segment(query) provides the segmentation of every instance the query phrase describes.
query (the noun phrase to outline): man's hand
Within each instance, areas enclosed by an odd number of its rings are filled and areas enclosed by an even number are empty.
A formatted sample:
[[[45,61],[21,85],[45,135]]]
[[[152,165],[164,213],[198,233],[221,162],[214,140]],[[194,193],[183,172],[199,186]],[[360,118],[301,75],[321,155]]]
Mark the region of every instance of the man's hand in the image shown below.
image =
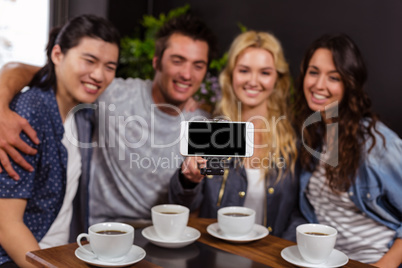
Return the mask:
[[[200,173],[200,168],[202,168],[206,166],[206,164],[207,160],[201,157],[187,157],[184,161],[182,165],[182,173],[186,179],[194,183],[200,183],[204,177],[205,176]]]
[[[16,113],[8,109],[2,109],[0,112],[0,161],[4,169],[13,179],[18,180],[19,176],[12,167],[9,158],[10,157],[20,166],[29,171],[33,171],[33,167],[22,157],[18,150],[24,153],[32,155],[37,153],[37,150],[31,147],[23,141],[21,140],[20,135],[21,131],[25,132],[30,139],[36,144],[39,144],[39,140],[34,129],[29,124],[27,120],[21,117]],[[0,173],[2,170],[0,166]]]

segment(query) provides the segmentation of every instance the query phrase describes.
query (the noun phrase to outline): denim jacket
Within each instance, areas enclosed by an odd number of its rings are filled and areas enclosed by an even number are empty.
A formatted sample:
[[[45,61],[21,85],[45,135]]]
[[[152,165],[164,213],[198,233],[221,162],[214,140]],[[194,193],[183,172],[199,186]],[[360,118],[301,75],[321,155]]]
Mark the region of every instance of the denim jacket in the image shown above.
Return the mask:
[[[244,167],[235,166],[237,162],[231,161],[223,176],[207,176],[198,184],[193,184],[194,187],[184,187],[180,175],[180,169],[174,174],[170,181],[169,202],[179,204],[189,207],[192,211],[199,209],[199,216],[207,218],[216,218],[218,209],[229,206],[243,206],[247,189],[247,176]],[[270,234],[295,241],[295,229],[298,224],[307,222],[302,216],[298,208],[298,198],[299,184],[296,176],[293,176],[290,172],[284,174],[280,182],[276,184],[269,179],[265,188],[266,196],[265,213],[264,218]]]
[[[402,200],[401,196],[402,190],[402,140],[395,133],[379,121],[375,128],[385,137],[385,147],[381,136],[375,132],[376,143],[372,150],[362,159],[360,166],[357,172],[355,183],[349,188],[348,193],[350,198],[360,211],[369,217],[395,231],[396,233],[395,238],[402,238]],[[318,222],[313,208],[306,197],[305,192],[312,174],[302,169],[300,180],[300,206],[302,214],[306,217],[309,222]],[[365,150],[367,153],[373,141],[370,138],[365,145]],[[392,245],[393,241],[389,243]]]

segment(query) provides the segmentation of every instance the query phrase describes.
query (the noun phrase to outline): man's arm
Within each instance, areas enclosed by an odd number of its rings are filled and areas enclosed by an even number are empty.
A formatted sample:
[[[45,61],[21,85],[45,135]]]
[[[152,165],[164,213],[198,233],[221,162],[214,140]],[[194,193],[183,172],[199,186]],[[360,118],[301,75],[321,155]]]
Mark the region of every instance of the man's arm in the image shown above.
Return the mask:
[[[9,175],[15,179],[19,179],[18,175],[12,167],[8,155],[18,164],[27,170],[32,171],[33,167],[22,157],[18,151],[19,150],[27,154],[35,154],[36,150],[32,148],[20,139],[20,135],[21,131],[25,132],[30,139],[37,145],[39,142],[36,133],[26,120],[14,112],[9,109],[9,104],[16,94],[18,94],[23,88],[29,84],[35,74],[40,68],[40,67],[19,63],[11,62],[3,66],[0,70],[0,161],[3,167]],[[0,172],[2,172],[1,165],[0,167]]]
[[[9,62],[3,66],[0,70],[0,108],[8,107],[9,104],[15,95],[19,93],[24,87],[28,85],[37,71],[39,71],[40,67],[14,62]]]

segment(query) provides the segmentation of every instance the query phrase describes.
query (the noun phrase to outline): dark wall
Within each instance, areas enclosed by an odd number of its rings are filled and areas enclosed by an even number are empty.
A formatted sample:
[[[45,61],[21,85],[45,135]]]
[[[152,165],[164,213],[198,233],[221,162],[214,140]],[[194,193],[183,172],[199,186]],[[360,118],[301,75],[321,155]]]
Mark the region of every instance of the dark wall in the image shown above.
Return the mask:
[[[273,33],[281,40],[294,77],[297,77],[299,65],[305,49],[312,41],[324,33],[331,32],[343,32],[351,36],[360,48],[365,58],[369,71],[369,77],[366,88],[372,100],[374,111],[378,113],[381,119],[402,137],[402,15],[402,0],[352,0],[323,1],[319,0],[269,0],[262,1],[254,0],[200,0],[138,0],[134,1],[124,0],[114,0],[109,2],[109,11],[120,5],[120,11],[115,11],[119,16],[109,18],[117,24],[122,24],[126,27],[135,20],[139,21],[142,16],[137,14],[141,9],[144,13],[151,12],[155,15],[189,3],[193,13],[205,20],[218,36],[221,52],[227,50],[233,38],[239,33],[238,21],[250,29],[269,31]],[[128,4],[135,1],[135,7]]]
[[[109,0],[54,0],[52,1],[61,2],[66,2],[68,6],[68,13],[69,17],[72,17],[77,16],[83,14],[90,14],[88,13],[99,15],[97,16],[107,17],[107,15]]]
[[[148,0],[111,0],[109,2],[108,17],[120,31],[122,36],[129,35],[133,34],[140,25],[141,20],[143,15],[152,12],[148,8]]]

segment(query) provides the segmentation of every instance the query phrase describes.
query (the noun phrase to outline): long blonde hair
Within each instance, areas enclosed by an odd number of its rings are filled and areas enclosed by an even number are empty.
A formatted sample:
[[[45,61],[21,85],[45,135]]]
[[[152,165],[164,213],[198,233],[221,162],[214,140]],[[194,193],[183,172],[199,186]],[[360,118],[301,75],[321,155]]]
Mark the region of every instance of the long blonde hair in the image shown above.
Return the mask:
[[[268,146],[264,152],[264,156],[268,156],[269,153],[283,158],[287,169],[293,173],[297,155],[296,144],[296,135],[289,119],[288,105],[290,86],[291,85],[289,68],[284,56],[283,50],[279,41],[271,34],[264,32],[248,31],[236,37],[231,46],[228,53],[228,61],[226,66],[220,75],[219,80],[222,91],[222,100],[216,105],[215,115],[223,116],[233,121],[243,121],[237,105],[239,101],[235,94],[232,86],[233,72],[238,56],[246,49],[250,47],[266,49],[273,56],[275,67],[278,75],[273,92],[270,95],[267,102],[267,109],[269,117],[277,119],[276,127],[271,128],[269,132],[264,132],[263,140],[265,144],[275,146]],[[277,178],[277,183],[280,179],[283,171],[280,168]],[[265,167],[265,174],[269,174],[269,167]],[[285,116],[285,119],[279,120],[281,116]]]

